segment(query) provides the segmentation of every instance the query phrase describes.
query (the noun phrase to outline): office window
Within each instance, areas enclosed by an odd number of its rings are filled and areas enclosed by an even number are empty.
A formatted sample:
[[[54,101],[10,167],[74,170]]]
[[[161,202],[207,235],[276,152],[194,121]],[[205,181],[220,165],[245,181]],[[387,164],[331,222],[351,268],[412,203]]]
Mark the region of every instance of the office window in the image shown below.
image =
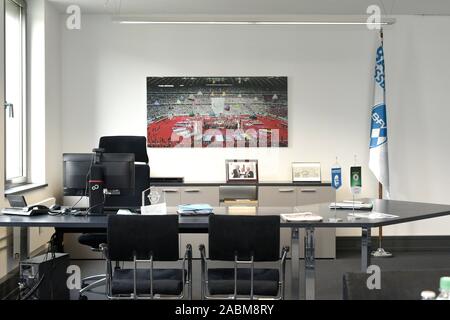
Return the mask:
[[[26,116],[26,99],[25,95],[26,73],[26,25],[25,20],[26,14],[26,9],[25,2],[21,0],[5,0],[5,7],[5,105],[5,166],[6,186],[9,187],[27,182],[27,160],[26,125],[27,121]]]

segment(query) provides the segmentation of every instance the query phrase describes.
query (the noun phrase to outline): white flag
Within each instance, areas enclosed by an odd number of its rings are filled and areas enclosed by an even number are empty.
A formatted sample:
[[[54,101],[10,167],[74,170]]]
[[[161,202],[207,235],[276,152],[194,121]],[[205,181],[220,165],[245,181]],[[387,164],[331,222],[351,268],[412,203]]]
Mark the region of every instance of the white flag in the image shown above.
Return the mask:
[[[383,34],[381,29],[380,36],[380,44],[377,49],[376,56],[374,83],[374,102],[371,113],[370,151],[369,167],[376,177],[377,179],[383,186],[389,197],[389,175],[388,150],[387,114],[385,100],[385,68],[383,42]]]

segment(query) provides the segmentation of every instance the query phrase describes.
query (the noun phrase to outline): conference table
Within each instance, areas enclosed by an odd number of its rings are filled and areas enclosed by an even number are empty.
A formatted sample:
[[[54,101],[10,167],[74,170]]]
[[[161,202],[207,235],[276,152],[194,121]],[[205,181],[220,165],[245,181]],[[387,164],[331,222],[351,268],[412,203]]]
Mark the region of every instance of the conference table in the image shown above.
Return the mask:
[[[444,216],[450,214],[450,205],[374,199],[361,199],[365,202],[373,202],[373,213],[380,213],[392,215],[397,217],[381,219],[356,218],[352,215],[356,210],[335,210],[329,208],[329,203],[323,203],[297,207],[214,207],[214,214],[237,215],[251,215],[260,216],[299,212],[311,212],[322,217],[322,221],[312,222],[294,222],[286,221],[280,217],[280,228],[291,228],[291,250],[292,282],[291,287],[293,299],[300,298],[300,243],[299,230],[305,228],[305,242],[304,284],[305,299],[310,300],[315,299],[315,281],[316,277],[315,264],[315,245],[314,232],[316,228],[357,228],[362,230],[361,237],[361,271],[365,273],[371,262],[371,228],[398,224]],[[75,216],[71,215],[57,216],[46,215],[29,217],[20,216],[0,215],[0,227],[14,227],[18,230],[20,242],[20,257],[25,259],[28,255],[28,227],[53,227],[57,230],[66,230],[63,232],[76,232],[94,230],[103,230],[107,228],[107,215],[101,216]],[[180,233],[208,233],[208,216],[179,216],[179,227]],[[176,214],[177,207],[168,207],[168,214]],[[332,218],[341,218],[337,222]]]

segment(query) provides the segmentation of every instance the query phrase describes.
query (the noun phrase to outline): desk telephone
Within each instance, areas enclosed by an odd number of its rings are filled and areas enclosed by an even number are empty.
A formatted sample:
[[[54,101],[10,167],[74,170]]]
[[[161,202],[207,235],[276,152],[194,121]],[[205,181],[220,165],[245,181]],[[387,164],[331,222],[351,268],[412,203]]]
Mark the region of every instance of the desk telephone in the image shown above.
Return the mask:
[[[2,210],[2,213],[8,215],[32,216],[48,214],[49,212],[49,208],[43,205],[36,205],[27,207],[19,208],[6,208]]]

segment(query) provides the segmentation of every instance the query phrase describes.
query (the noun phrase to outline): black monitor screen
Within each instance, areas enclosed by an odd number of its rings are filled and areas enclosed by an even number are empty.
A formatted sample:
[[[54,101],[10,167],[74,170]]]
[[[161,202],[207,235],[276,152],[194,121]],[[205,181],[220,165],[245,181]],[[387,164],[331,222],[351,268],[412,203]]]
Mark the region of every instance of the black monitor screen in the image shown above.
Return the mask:
[[[104,183],[104,188],[111,190],[119,190],[121,194],[134,193],[135,176],[134,165],[135,159],[134,154],[122,153],[104,153],[101,156],[99,165],[102,167]],[[86,190],[91,166],[93,162],[94,154],[76,154],[72,153],[63,155],[63,176],[64,196],[80,196],[87,195]]]
[[[85,154],[63,154],[63,176],[64,196],[80,196],[85,195],[86,191],[88,175],[93,159],[93,153]]]

